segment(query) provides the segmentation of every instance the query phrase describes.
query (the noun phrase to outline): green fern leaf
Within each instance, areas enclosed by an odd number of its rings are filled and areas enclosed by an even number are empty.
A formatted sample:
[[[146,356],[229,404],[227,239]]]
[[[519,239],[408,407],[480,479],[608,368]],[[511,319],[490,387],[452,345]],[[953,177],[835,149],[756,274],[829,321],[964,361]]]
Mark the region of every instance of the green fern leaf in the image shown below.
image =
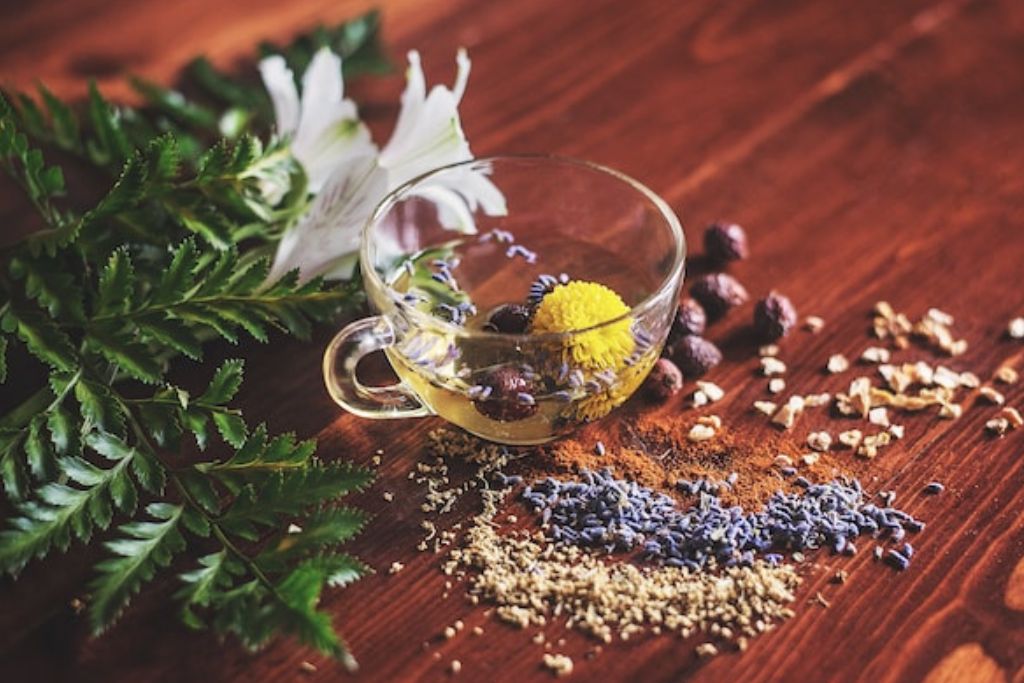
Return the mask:
[[[55,547],[65,551],[74,535],[85,542],[91,537],[94,526],[104,530],[111,520],[110,505],[112,501],[122,512],[130,512],[134,507],[134,497],[125,491],[123,479],[129,466],[147,458],[112,435],[93,432],[85,440],[89,447],[114,464],[107,470],[78,457],[65,458],[59,461],[62,473],[69,482],[83,488],[76,488],[67,484],[51,482],[37,490],[36,499],[16,505],[17,514],[9,521],[11,528],[0,533],[0,572],[15,574],[33,557],[41,557]]]
[[[213,111],[194,102],[188,101],[180,92],[162,87],[150,81],[137,77],[132,77],[130,82],[134,90],[144,97],[149,104],[178,122],[186,126],[208,130],[216,130],[218,118]]]
[[[205,392],[199,397],[198,402],[217,405],[227,403],[233,399],[240,388],[243,377],[244,361],[239,359],[232,359],[224,362],[215,373]]]
[[[346,554],[329,554],[315,556],[304,561],[300,566],[314,567],[321,572],[327,585],[334,587],[344,587],[374,572],[369,566],[355,558]]]
[[[74,388],[75,397],[79,404],[83,417],[90,423],[101,431],[116,435],[124,435],[124,412],[107,387],[86,379],[80,379]]]
[[[178,478],[192,499],[206,512],[216,515],[220,513],[220,498],[209,477],[204,476],[196,470],[188,470],[178,474]]]
[[[65,316],[73,322],[80,322],[85,319],[80,286],[63,259],[47,258],[23,258],[15,256],[9,263],[9,271],[14,278],[25,282],[24,289],[26,296],[37,301],[54,318]]]
[[[245,441],[247,428],[244,420],[239,414],[228,412],[213,412],[212,418],[219,433],[226,443],[234,447],[240,447]]]
[[[29,352],[51,367],[63,371],[73,371],[77,366],[76,352],[69,338],[55,323],[40,312],[25,309],[19,310],[10,309],[0,323],[0,329],[7,333],[16,332],[18,336],[25,344]]]
[[[230,249],[233,243],[230,222],[213,205],[203,204],[184,210],[177,216],[184,227],[201,237],[216,249],[225,250]]]
[[[194,240],[184,240],[174,251],[170,265],[164,272],[152,295],[151,304],[158,305],[181,301],[194,283],[194,274],[198,267],[199,262],[197,249]]]
[[[80,134],[77,119],[72,110],[43,85],[38,84],[38,91],[50,115],[58,146],[64,149],[73,149],[79,144]]]
[[[339,660],[350,670],[354,670],[357,666],[346,645],[334,629],[329,614],[316,610],[323,585],[331,575],[332,568],[320,563],[303,563],[277,584],[276,592],[280,599],[273,603],[268,615],[273,621],[274,628],[293,634],[299,641]]]
[[[30,483],[20,455],[24,434],[23,430],[11,429],[0,429],[0,477],[2,477],[5,492],[9,499],[16,501],[25,498]]]
[[[50,411],[47,423],[54,451],[61,456],[78,455],[82,449],[79,438],[81,426],[72,414],[61,406],[57,406]]]
[[[99,316],[111,316],[125,312],[130,309],[133,298],[135,279],[133,264],[125,249],[117,249],[110,257],[100,276],[98,288],[98,298],[95,308],[95,314]]]
[[[0,571],[16,575],[32,557],[41,557],[55,547],[65,551],[70,542],[72,530],[84,541],[91,535],[91,520],[87,511],[90,495],[89,491],[76,489],[57,483],[50,483],[37,491],[38,502],[31,501],[18,504],[17,511],[19,515],[9,520],[13,528],[0,532]]]
[[[290,562],[319,553],[325,549],[334,547],[352,538],[362,531],[368,519],[367,513],[353,508],[342,507],[321,509],[301,521],[300,529],[294,533],[286,533],[271,541],[255,560],[258,565],[266,571],[275,572],[284,571]]]
[[[260,537],[260,529],[275,527],[286,519],[302,515],[305,510],[355,491],[362,490],[372,479],[372,473],[347,463],[315,464],[297,469],[284,469],[269,477],[266,472],[273,464],[250,465],[260,473],[245,469],[229,471],[219,470],[212,471],[229,489],[237,491],[238,495],[220,519],[223,527],[244,538],[254,540]]]
[[[228,556],[227,549],[197,558],[200,568],[179,574],[179,579],[185,584],[174,596],[182,602],[182,619],[191,628],[201,628],[206,625],[194,612],[194,607],[206,607],[217,598],[219,593],[230,586],[234,576],[242,573],[243,569]]]
[[[47,419],[45,414],[39,414],[30,422],[29,429],[25,442],[25,451],[30,470],[35,478],[40,481],[49,481],[54,479],[57,467],[55,455],[50,442],[45,433]]]
[[[120,113],[104,99],[97,89],[95,82],[89,82],[89,104],[88,113],[96,138],[89,141],[89,149],[91,156],[101,164],[113,166],[124,163],[131,155],[134,150],[122,125]]]
[[[194,360],[200,360],[202,356],[202,348],[200,340],[188,327],[179,320],[166,317],[164,313],[155,312],[145,313],[135,316],[134,321],[144,339],[160,344],[165,345]]]
[[[146,346],[135,341],[132,334],[118,327],[108,324],[98,324],[91,327],[87,339],[90,347],[101,354],[110,362],[132,377],[146,383],[157,384],[162,380],[162,369],[160,364]]]
[[[99,574],[91,585],[93,595],[89,607],[89,617],[93,632],[99,634],[106,630],[117,618],[141,585],[154,577],[158,569],[168,566],[176,553],[185,549],[185,541],[177,527],[182,513],[182,506],[165,503],[152,503],[145,508],[148,515],[156,521],[131,522],[118,527],[122,537],[108,542],[103,545],[116,556],[97,564]]]

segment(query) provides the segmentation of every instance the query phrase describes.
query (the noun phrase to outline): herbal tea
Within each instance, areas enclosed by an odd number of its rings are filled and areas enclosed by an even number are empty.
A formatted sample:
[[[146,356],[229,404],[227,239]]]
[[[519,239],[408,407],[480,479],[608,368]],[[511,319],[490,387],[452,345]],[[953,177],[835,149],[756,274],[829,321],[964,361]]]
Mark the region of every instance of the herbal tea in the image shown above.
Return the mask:
[[[402,297],[402,305],[430,317],[426,323],[399,332],[400,342],[386,350],[394,370],[433,412],[473,433],[515,444],[542,443],[604,415],[626,400],[643,380],[660,353],[659,334],[629,314],[658,285],[653,275],[633,270],[628,260],[593,243],[566,240],[566,236],[535,231],[521,241],[509,231],[493,230],[415,253],[396,264],[389,286]],[[531,344],[516,344],[510,358],[510,338],[531,336]]]

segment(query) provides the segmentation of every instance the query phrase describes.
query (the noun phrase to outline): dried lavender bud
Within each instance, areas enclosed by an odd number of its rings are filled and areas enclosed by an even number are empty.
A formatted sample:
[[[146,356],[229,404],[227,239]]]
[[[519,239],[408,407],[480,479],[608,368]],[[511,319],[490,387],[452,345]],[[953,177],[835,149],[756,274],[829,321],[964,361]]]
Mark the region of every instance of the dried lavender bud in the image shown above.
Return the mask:
[[[484,326],[485,330],[507,334],[525,334],[528,330],[531,314],[531,310],[528,306],[520,304],[503,304],[492,310]]]
[[[723,357],[721,351],[711,342],[699,336],[686,336],[674,347],[672,359],[686,377],[699,377],[720,363]]]
[[[478,386],[483,387],[486,392],[486,396],[473,402],[476,408],[482,414],[492,419],[505,422],[521,420],[532,416],[538,409],[532,394],[533,386],[522,371],[514,367],[504,366],[495,369],[488,373]]]
[[[644,391],[651,398],[657,401],[662,402],[679,392],[683,385],[683,376],[677,365],[667,358],[660,358],[655,364],[644,382]]]
[[[670,330],[667,342],[669,346],[673,346],[681,339],[686,336],[703,334],[706,328],[707,317],[703,308],[698,302],[690,298],[686,298],[680,302]]]
[[[747,301],[749,296],[745,288],[733,277],[725,273],[716,273],[703,276],[697,279],[691,287],[691,294],[703,307],[709,321],[713,322],[721,317],[730,309]]]
[[[773,290],[768,296],[758,301],[754,309],[753,322],[755,332],[763,341],[774,341],[783,337],[796,325],[798,318],[797,312],[789,298]]]
[[[749,248],[746,234],[743,228],[736,223],[717,222],[710,225],[706,230],[704,236],[705,253],[713,260],[722,263],[744,259],[749,256]]]

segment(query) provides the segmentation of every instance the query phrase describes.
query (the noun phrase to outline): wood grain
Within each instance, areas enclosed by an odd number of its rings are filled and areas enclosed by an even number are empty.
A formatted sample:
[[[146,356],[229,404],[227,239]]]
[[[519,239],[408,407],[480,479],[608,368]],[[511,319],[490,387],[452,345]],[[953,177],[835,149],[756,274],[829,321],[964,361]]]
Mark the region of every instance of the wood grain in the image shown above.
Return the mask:
[[[935,305],[953,314],[971,349],[950,365],[987,377],[1005,361],[1024,369],[1024,347],[1000,336],[1009,317],[1024,314],[1024,69],[1024,6],[1014,0],[913,0],[906,2],[737,1],[447,2],[405,0],[384,5],[386,31],[396,55],[417,46],[432,77],[450,78],[455,47],[470,47],[474,73],[463,109],[464,124],[477,154],[531,150],[582,156],[622,168],[664,195],[679,212],[695,244],[703,223],[724,216],[748,226],[755,255],[734,272],[756,294],[775,287],[829,323],[820,335],[795,334],[782,348],[790,385],[804,391],[841,390],[850,377],[830,378],[819,371],[830,353],[858,356],[866,345],[867,311],[881,297],[916,316]],[[1020,680],[1024,673],[1024,458],[1024,431],[996,441],[982,434],[992,410],[972,405],[957,422],[908,417],[906,439],[879,456],[866,482],[872,488],[894,488],[903,507],[927,521],[910,572],[883,571],[865,552],[850,560],[821,556],[801,591],[798,615],[739,654],[698,662],[689,643],[666,637],[613,644],[595,661],[585,661],[586,639],[550,626],[548,640],[565,637],[580,680],[978,680]],[[324,599],[361,661],[363,681],[447,680],[446,664],[457,657],[467,680],[547,680],[532,633],[509,630],[466,604],[457,585],[447,599],[437,557],[415,552],[420,518],[416,488],[405,478],[435,420],[381,424],[340,415],[319,385],[318,360],[327,330],[311,345],[288,341],[246,350],[250,377],[239,400],[251,419],[320,438],[322,455],[368,461],[377,446],[387,451],[378,484],[358,501],[377,514],[371,528],[353,547],[380,573]],[[357,1],[225,4],[76,0],[61,4],[25,3],[0,10],[0,53],[6,81],[23,88],[39,77],[62,93],[81,93],[84,75],[96,73],[117,94],[117,75],[131,70],[168,83],[193,53],[206,52],[223,64],[235,63],[261,38],[284,39],[317,19],[338,20],[367,6]],[[337,680],[340,669],[287,642],[255,655],[183,630],[161,600],[175,588],[169,582],[141,599],[120,625],[99,641],[86,640],[84,626],[64,607],[87,569],[81,554],[37,564],[19,584],[0,583],[0,665],[8,680],[138,681]],[[745,307],[711,332],[729,359],[711,378],[730,392],[719,412],[738,428],[767,433],[768,428],[746,408],[766,392],[755,372]],[[401,78],[355,84],[354,94],[380,136],[392,125]],[[441,641],[440,631],[458,618],[487,632]],[[919,494],[923,483],[945,481],[948,492],[934,499]],[[1007,389],[1008,402],[1024,407],[1024,383]],[[851,575],[842,588],[827,583],[839,565]],[[830,609],[804,603],[818,590],[830,600]],[[394,577],[384,571],[396,559],[407,567]],[[826,427],[824,419],[810,417],[800,428]],[[319,665],[313,674],[299,672],[304,659]],[[682,399],[658,410],[680,413]]]

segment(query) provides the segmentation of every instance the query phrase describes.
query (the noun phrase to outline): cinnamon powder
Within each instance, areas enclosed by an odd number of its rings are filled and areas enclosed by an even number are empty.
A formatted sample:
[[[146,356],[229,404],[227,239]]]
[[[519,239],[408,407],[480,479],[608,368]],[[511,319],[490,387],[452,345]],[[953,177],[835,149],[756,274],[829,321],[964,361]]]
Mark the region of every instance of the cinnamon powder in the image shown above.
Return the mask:
[[[812,481],[821,482],[852,474],[848,467],[851,459],[840,454],[822,453],[813,465],[802,464],[801,456],[810,450],[781,434],[740,433],[722,429],[712,440],[693,442],[686,438],[694,421],[693,417],[659,413],[638,413],[589,425],[573,436],[541,449],[531,463],[537,474],[576,473],[584,469],[593,470],[608,467],[618,476],[670,494],[684,501],[686,497],[676,489],[676,481],[704,479],[723,482],[732,472],[739,476],[734,486],[721,488],[723,503],[739,505],[749,510],[759,509],[775,491],[798,491],[792,476],[784,476],[775,460],[781,453],[790,456],[798,473]],[[599,455],[598,442],[604,446],[605,455]]]

